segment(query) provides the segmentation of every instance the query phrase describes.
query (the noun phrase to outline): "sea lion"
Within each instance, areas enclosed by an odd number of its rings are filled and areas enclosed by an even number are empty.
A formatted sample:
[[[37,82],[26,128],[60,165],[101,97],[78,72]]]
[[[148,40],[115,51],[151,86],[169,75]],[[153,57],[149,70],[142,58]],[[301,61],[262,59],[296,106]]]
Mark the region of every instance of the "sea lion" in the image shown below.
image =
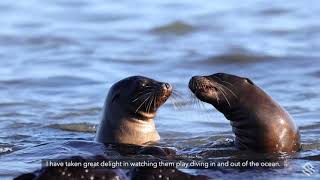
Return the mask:
[[[161,157],[163,158],[175,156],[175,152],[168,148],[141,146],[148,142],[158,141],[160,138],[153,122],[153,118],[156,114],[157,109],[168,99],[172,92],[172,88],[170,84],[156,81],[142,76],[134,76],[122,80],[114,84],[111,88],[106,99],[104,108],[103,117],[97,133],[96,140],[102,143],[110,143],[110,146],[117,146],[120,150],[126,149],[127,154],[131,150],[136,151],[135,155],[151,155],[155,157]],[[44,167],[31,173],[22,174],[14,179],[19,180],[52,179],[104,179],[108,180],[115,179],[184,179],[202,180],[209,178],[207,176],[199,175],[194,175],[183,172],[175,168],[159,168],[155,169],[151,167],[133,167],[129,170],[116,168],[112,169],[102,167],[88,168],[78,167]],[[99,155],[91,157],[74,156],[60,160],[63,161],[81,162],[83,165],[86,161],[98,163],[112,161],[116,157]]]
[[[172,92],[172,87],[169,83],[161,82],[142,76],[132,76],[119,81],[111,87],[105,101],[102,119],[99,126],[96,136],[96,141],[103,143],[118,144],[125,144],[142,145],[151,142],[157,142],[160,138],[155,126],[153,119],[155,117],[157,109],[168,99]]]
[[[219,73],[207,76],[196,76],[192,77],[189,83],[189,88],[195,95],[199,99],[204,102],[211,104],[229,120],[235,135],[235,145],[240,149],[246,149],[264,153],[277,152],[285,152],[289,153],[298,151],[300,147],[300,136],[299,131],[294,121],[285,109],[283,108],[259,87],[250,80],[250,79],[229,74],[222,73]]]

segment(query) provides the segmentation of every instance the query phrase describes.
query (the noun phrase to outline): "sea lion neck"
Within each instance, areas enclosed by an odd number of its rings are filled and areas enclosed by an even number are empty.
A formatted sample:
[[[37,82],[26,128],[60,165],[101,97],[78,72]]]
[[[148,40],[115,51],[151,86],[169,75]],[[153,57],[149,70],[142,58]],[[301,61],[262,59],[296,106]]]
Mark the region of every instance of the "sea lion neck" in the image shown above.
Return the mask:
[[[219,102],[210,103],[214,108],[223,114],[227,117],[231,116],[236,112],[240,111],[241,108],[242,110],[242,108],[238,106],[238,103],[234,103],[233,100],[228,103],[226,102],[221,102],[217,103]]]
[[[132,113],[132,118],[137,119],[135,120],[148,121],[152,121],[154,118],[156,114],[156,112],[149,112],[149,113],[147,112],[140,111]]]
[[[239,108],[234,108],[229,110],[225,112],[222,112],[226,118],[227,119],[231,121],[239,121],[246,120],[248,118],[249,114],[245,109],[238,107]]]

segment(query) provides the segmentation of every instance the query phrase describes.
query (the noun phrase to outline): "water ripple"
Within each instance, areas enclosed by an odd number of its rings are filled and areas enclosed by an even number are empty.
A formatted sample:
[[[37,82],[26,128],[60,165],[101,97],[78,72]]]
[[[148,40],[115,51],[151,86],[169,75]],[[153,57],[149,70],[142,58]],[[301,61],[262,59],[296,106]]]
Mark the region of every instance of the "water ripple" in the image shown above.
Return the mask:
[[[165,34],[183,35],[189,33],[193,32],[197,29],[195,27],[186,23],[180,21],[176,21],[168,24],[153,28],[151,31],[152,32],[160,35]]]

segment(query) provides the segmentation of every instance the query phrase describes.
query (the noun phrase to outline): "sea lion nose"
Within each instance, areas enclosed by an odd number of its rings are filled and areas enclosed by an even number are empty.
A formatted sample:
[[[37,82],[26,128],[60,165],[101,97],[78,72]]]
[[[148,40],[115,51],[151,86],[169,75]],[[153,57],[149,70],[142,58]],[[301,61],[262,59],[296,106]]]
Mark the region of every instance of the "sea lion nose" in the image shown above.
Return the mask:
[[[162,86],[164,89],[171,90],[172,88],[172,86],[168,83],[163,83]]]
[[[193,76],[191,79],[191,81],[195,81],[201,78],[201,76]]]
[[[197,81],[198,80],[202,77],[200,76],[194,76],[190,79],[189,84],[189,88],[193,88],[194,85]]]

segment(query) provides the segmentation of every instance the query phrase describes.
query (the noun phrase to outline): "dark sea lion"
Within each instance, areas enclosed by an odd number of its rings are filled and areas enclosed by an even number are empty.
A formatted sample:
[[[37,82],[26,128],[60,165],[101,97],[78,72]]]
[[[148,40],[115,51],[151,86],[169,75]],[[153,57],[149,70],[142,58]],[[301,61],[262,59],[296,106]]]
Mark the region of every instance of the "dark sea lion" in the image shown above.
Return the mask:
[[[163,158],[175,156],[175,151],[168,148],[164,148],[152,146],[140,146],[150,142],[158,141],[160,138],[154,124],[153,119],[156,114],[157,109],[168,99],[172,92],[171,84],[159,82],[142,76],[134,76],[122,80],[113,85],[110,90],[105,102],[103,117],[97,133],[96,140],[102,143],[110,143],[110,147],[113,147],[121,152],[124,156],[127,154],[134,158],[134,155],[149,155]],[[110,169],[102,167],[96,168],[70,167],[44,167],[39,170],[29,173],[23,174],[15,178],[16,180],[55,179],[92,179],[97,180],[101,179],[105,180],[134,179],[199,179],[199,180],[208,179],[206,176],[187,174],[175,168],[163,168],[133,167],[130,169]],[[109,157],[110,152],[105,152],[105,156],[95,156],[91,157],[73,156],[62,160],[77,162],[84,162],[89,161],[98,162],[107,161],[116,158],[111,155]]]
[[[294,121],[285,109],[283,108],[261,89],[248,78],[240,77],[233,75],[222,73],[219,73],[208,76],[196,76],[192,77],[189,83],[189,88],[200,100],[211,104],[227,118],[230,122],[232,129],[235,134],[235,143],[238,148],[252,150],[258,152],[294,152],[299,150],[300,146],[300,135],[297,127]]]
[[[133,76],[124,79],[114,84],[110,89],[107,97],[105,101],[103,116],[96,135],[96,141],[103,143],[128,144],[142,145],[149,142],[154,142],[159,141],[160,137],[156,129],[153,119],[155,117],[157,109],[168,99],[172,92],[172,86],[168,83],[161,82],[142,76]]]

